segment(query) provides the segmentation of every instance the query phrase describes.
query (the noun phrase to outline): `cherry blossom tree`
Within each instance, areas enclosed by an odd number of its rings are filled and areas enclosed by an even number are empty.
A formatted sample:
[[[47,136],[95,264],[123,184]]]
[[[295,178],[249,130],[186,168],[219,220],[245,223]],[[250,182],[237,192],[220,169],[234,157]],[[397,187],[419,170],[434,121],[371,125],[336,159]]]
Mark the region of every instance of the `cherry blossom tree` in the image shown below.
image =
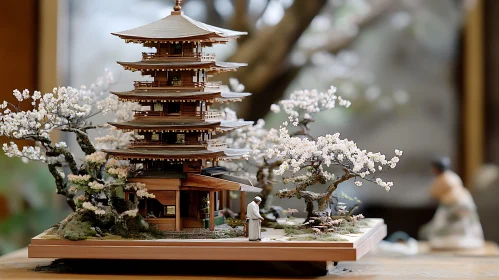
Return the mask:
[[[311,135],[308,126],[313,120],[313,114],[320,112],[325,109],[333,109],[336,105],[350,107],[350,102],[335,95],[336,90],[333,86],[327,93],[319,93],[315,91],[301,91],[293,93],[288,100],[283,100],[277,105],[272,105],[274,111],[284,110],[290,120],[282,124],[279,130],[278,144],[266,150],[268,158],[274,158],[282,162],[274,173],[282,176],[285,183],[294,183],[296,187],[290,190],[284,189],[277,193],[278,198],[304,198],[307,204],[308,217],[313,215],[314,201],[318,204],[318,211],[325,211],[332,202],[333,194],[340,184],[353,178],[357,179],[354,184],[362,187],[362,181],[370,181],[382,186],[387,192],[393,186],[393,182],[386,182],[374,175],[396,166],[403,151],[395,150],[396,155],[389,159],[383,154],[370,152],[358,148],[355,142],[350,140],[341,138],[339,133],[329,134],[315,138]],[[315,184],[322,184],[327,186],[323,193],[315,193],[306,189]],[[335,166],[337,170],[336,175],[330,171]],[[299,128],[297,132],[289,132],[294,128]]]
[[[87,88],[83,86],[79,89],[68,87],[55,87],[51,93],[42,94],[38,91],[31,93],[27,90],[22,91],[14,90],[13,94],[18,101],[18,105],[4,101],[0,106],[0,135],[13,139],[33,141],[31,145],[20,148],[15,142],[3,143],[3,150],[8,157],[20,157],[23,162],[38,161],[46,163],[50,172],[55,180],[57,193],[65,196],[69,205],[77,215],[90,215],[96,224],[101,216],[111,217],[110,226],[118,224],[126,225],[123,221],[128,217],[137,217],[137,204],[126,203],[118,198],[116,189],[134,190],[139,198],[155,196],[148,193],[143,184],[127,183],[127,179],[137,171],[126,161],[108,159],[106,153],[97,150],[99,146],[123,147],[132,139],[133,134],[111,129],[106,125],[93,125],[91,118],[98,114],[114,113],[116,119],[123,121],[131,119],[133,112],[139,105],[135,103],[121,103],[115,95],[104,94],[113,82],[113,74],[106,70],[106,74]],[[85,155],[84,160],[79,160],[71,151],[65,142],[54,142],[51,135],[56,131],[74,133],[78,145]],[[96,139],[96,146],[89,138],[88,131],[97,128],[107,129],[108,135]],[[22,102],[30,102],[32,110],[20,110]],[[71,219],[66,219],[62,224],[68,223]]]
[[[364,181],[374,182],[389,191],[394,182],[386,182],[374,175],[392,168],[395,168],[403,151],[395,150],[396,155],[389,159],[383,154],[370,152],[358,148],[355,142],[345,139],[341,139],[339,133],[329,134],[315,138],[311,133],[309,125],[313,122],[316,114],[339,106],[348,108],[352,103],[336,95],[336,88],[332,87],[324,93],[316,90],[304,90],[292,92],[288,99],[281,100],[278,104],[273,104],[270,109],[275,113],[283,112],[287,117],[287,121],[283,122],[279,129],[265,129],[263,120],[259,120],[256,125],[238,130],[233,134],[230,143],[234,146],[253,149],[253,153],[249,163],[258,169],[257,174],[258,185],[264,189],[263,197],[267,199],[272,190],[274,176],[280,176],[285,184],[294,184],[296,188],[281,190],[275,195],[279,198],[297,198],[305,200],[308,218],[313,216],[315,202],[318,206],[317,211],[326,211],[332,202],[334,192],[342,182],[355,178],[355,185],[360,187]],[[314,193],[307,189],[315,184],[322,184],[327,186],[323,193]],[[336,174],[329,171],[336,168]]]

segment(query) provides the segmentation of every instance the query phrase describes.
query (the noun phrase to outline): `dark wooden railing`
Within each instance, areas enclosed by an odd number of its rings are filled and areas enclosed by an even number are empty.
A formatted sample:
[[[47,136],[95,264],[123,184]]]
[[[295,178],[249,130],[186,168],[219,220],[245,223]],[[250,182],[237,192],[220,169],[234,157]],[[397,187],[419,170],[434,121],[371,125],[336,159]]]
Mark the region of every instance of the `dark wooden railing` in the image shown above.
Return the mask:
[[[136,88],[141,87],[149,87],[147,88],[154,87],[189,87],[200,88],[202,87],[207,88],[211,88],[216,89],[220,87],[221,83],[222,82],[192,82],[176,81],[176,83],[174,83],[163,81],[136,81],[135,80],[134,85]]]
[[[192,112],[186,112],[170,113],[162,111],[134,111],[136,117],[137,116],[171,116],[169,117],[176,116],[198,117],[200,118],[209,119],[221,118],[223,115],[221,111],[215,110],[209,110],[211,111],[198,112],[200,111]]]
[[[132,144],[137,146],[154,145],[159,145],[163,146],[170,145],[207,145],[209,144],[205,141],[185,141],[182,143],[170,143],[162,141],[142,140],[136,140],[132,142]]]
[[[142,59],[145,60],[153,59],[158,58],[170,58],[174,59],[179,58],[197,58],[203,60],[214,60],[215,58],[215,54],[202,53],[196,52],[192,53],[174,54],[159,53],[149,52],[143,52],[142,55]]]
[[[132,145],[139,146],[158,146],[179,145],[201,145],[205,146],[209,148],[222,148],[227,147],[227,144],[221,141],[214,139],[215,140],[199,141],[185,141],[182,143],[170,143],[162,141],[142,140],[136,140],[132,142]]]

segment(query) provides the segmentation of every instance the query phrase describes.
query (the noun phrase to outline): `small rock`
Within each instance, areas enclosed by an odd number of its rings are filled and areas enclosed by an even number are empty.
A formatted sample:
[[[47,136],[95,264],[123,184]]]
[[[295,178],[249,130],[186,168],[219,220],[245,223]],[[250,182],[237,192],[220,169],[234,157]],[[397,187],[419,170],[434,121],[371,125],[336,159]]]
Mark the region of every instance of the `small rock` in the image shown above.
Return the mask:
[[[95,227],[94,229],[98,235],[102,236],[103,234],[102,229],[101,231],[100,227]]]

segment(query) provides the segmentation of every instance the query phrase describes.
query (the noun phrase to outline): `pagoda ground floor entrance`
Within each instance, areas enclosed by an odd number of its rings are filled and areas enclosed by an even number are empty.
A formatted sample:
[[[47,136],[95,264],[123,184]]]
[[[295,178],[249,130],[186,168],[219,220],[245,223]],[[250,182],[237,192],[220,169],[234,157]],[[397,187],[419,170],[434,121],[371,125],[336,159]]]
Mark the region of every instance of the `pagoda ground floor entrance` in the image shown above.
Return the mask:
[[[207,228],[214,231],[215,226],[220,225],[225,223],[224,211],[230,207],[231,201],[229,190],[209,190],[197,188],[195,189],[187,187],[186,188],[177,190],[153,190],[148,192],[155,194],[155,198],[145,199],[139,200],[139,212],[149,224],[157,226],[159,230],[168,231],[179,231],[183,229],[198,228]],[[241,207],[240,212],[240,218],[245,220],[245,192],[240,192],[240,203]],[[125,199],[135,201],[135,194],[131,192],[125,192]]]

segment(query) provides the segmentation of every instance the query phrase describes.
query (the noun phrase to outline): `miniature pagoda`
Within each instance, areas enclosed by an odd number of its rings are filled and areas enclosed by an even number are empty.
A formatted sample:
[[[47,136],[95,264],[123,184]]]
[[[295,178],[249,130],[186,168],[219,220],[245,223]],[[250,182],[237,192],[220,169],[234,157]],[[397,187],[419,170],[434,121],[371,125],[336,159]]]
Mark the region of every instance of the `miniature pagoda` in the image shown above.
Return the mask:
[[[177,0],[174,9],[169,16],[155,22],[133,29],[112,34],[124,39],[128,43],[138,43],[157,50],[153,53],[142,53],[142,60],[137,62],[117,62],[127,70],[140,71],[143,76],[150,76],[153,80],[135,82],[133,90],[125,92],[113,92],[121,101],[138,102],[142,110],[134,112],[134,119],[128,122],[109,123],[115,127],[124,131],[133,131],[136,139],[125,149],[109,150],[105,151],[112,157],[121,160],[128,160],[142,170],[138,175],[128,181],[145,183],[148,191],[155,195],[155,199],[144,199],[139,202],[139,213],[145,217],[148,223],[157,225],[160,230],[173,230],[178,231],[184,228],[208,228],[212,231],[215,226],[224,222],[223,210],[231,200],[227,191],[260,192],[259,188],[252,187],[249,181],[228,175],[228,170],[217,166],[218,161],[237,159],[249,151],[227,148],[226,144],[212,137],[217,132],[221,133],[252,124],[245,121],[224,121],[222,111],[209,108],[215,103],[239,101],[251,94],[223,91],[220,83],[207,81],[210,76],[219,72],[234,71],[245,64],[239,63],[217,62],[214,55],[203,53],[203,48],[219,43],[224,44],[247,33],[219,28],[196,21],[184,15]],[[125,192],[125,199],[135,202],[137,198],[133,192]]]

